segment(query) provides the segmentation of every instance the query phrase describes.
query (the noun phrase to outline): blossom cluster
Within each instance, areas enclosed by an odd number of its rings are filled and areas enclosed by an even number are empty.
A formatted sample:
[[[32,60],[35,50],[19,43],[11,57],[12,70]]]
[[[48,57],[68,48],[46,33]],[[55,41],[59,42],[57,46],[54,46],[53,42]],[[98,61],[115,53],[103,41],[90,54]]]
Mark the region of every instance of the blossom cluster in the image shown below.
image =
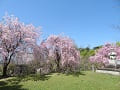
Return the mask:
[[[116,59],[119,60],[120,60],[120,47],[115,44],[112,44],[108,43],[106,44],[103,46],[101,46],[103,47],[97,50],[96,51],[95,55],[90,57],[90,62],[95,63],[100,63],[107,64],[110,62],[108,61],[110,58],[109,54],[112,52],[115,52],[116,54]]]

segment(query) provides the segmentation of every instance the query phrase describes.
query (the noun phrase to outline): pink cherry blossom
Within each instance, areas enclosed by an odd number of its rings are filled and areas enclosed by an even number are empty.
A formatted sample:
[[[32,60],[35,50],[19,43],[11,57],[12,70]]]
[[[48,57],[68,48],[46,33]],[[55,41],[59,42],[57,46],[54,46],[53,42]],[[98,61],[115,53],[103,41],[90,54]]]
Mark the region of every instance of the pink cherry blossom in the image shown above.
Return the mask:
[[[36,44],[36,38],[40,37],[39,36],[37,33],[37,30],[39,30],[32,25],[33,24],[27,25],[26,26],[23,22],[22,24],[17,17],[11,16],[6,15],[6,17],[5,15],[0,23],[0,49],[1,47],[0,52],[2,52],[3,64],[4,65],[3,70],[3,75],[7,75],[6,74],[7,67],[11,60],[15,54],[20,52],[22,50],[26,48],[30,48]]]
[[[117,56],[116,54],[116,59],[119,60],[120,60],[120,47],[115,44],[112,44],[108,43],[106,44],[103,46],[101,46],[103,47],[97,50],[95,55],[90,57],[90,62],[94,63],[98,63],[107,64],[109,63],[108,59],[109,61],[109,54],[111,51],[111,50],[115,52],[116,52]]]
[[[79,66],[80,62],[80,53],[77,49],[73,41],[73,40],[68,37],[60,35],[50,35],[47,39],[47,40],[43,42],[35,52],[38,56],[38,54],[43,56],[45,55],[42,55],[42,52],[45,52],[43,51],[47,52],[48,57],[50,57],[54,59],[57,65],[57,69],[61,68],[60,67],[60,66],[65,67],[69,66],[71,67],[75,67]],[[41,57],[43,58],[45,57]],[[43,60],[45,59],[41,59]]]

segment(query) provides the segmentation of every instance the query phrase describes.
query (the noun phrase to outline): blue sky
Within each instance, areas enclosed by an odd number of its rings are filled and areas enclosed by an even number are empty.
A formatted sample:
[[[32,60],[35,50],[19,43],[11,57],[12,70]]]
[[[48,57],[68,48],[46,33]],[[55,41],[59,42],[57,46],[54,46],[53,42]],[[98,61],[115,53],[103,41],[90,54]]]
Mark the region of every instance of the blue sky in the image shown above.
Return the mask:
[[[27,23],[25,24],[31,23],[36,26],[41,26],[42,28],[43,36],[41,37],[45,38],[51,34],[57,34],[64,33],[64,35],[66,35],[70,37],[74,40],[78,47],[85,47],[87,46],[92,47],[104,44],[106,42],[113,42],[120,41],[120,30],[116,30],[114,27],[114,25],[119,25],[120,23],[120,11],[119,4],[118,0],[0,0],[0,18],[5,15],[5,11],[6,12],[9,14],[13,14],[18,17],[21,21]]]

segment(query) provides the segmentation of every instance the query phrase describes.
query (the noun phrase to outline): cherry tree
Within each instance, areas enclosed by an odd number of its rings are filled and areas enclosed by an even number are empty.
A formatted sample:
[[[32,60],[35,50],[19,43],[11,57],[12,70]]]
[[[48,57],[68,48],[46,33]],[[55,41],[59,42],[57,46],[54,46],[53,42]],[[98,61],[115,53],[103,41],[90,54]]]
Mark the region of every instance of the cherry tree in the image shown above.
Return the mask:
[[[34,62],[33,60],[34,63],[32,64],[37,64],[39,66],[43,66],[43,64],[48,62],[49,55],[49,51],[47,47],[46,48],[46,44],[43,40],[40,44],[41,45],[36,45],[33,50],[34,54],[33,52],[34,58]]]
[[[103,47],[97,50],[95,55],[90,57],[90,62],[92,63],[96,63],[104,65],[108,64],[109,62],[108,63],[109,58],[109,54],[111,51],[111,50],[115,52],[116,52],[117,56],[116,59],[120,60],[120,47],[115,44],[108,44],[110,43],[106,44],[103,46],[101,46]]]
[[[37,29],[38,31],[39,29],[35,27],[31,24],[26,25],[23,23],[19,21],[17,17],[11,15],[11,16],[6,15],[6,17],[5,15],[0,23],[0,48],[1,56],[3,64],[3,76],[6,76],[7,74],[7,68],[11,61],[14,57],[16,53],[21,53],[21,51],[24,55],[23,51],[24,52],[27,47],[27,49],[30,48],[36,44],[36,38],[40,35],[37,33]]]
[[[50,35],[45,42],[45,47],[47,47],[49,51],[49,57],[52,57],[54,60],[57,66],[55,67],[57,67],[56,71],[60,71],[60,66],[64,67],[68,67],[73,68],[78,67],[80,63],[80,54],[75,45],[73,41],[74,40],[72,40],[68,37],[67,37],[60,35]]]

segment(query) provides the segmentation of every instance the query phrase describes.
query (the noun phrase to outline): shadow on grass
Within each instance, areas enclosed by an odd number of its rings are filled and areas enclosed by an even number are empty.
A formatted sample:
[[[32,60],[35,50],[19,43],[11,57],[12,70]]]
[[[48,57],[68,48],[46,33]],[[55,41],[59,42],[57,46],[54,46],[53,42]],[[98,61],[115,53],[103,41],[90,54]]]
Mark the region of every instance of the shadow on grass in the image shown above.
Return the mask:
[[[35,74],[23,77],[18,77],[21,78],[22,78],[24,82],[25,81],[30,80],[37,81],[41,80],[42,81],[48,80],[51,76],[52,75],[38,75],[40,74],[36,75],[38,74],[33,75]]]
[[[2,77],[0,74],[0,79],[4,79],[9,77],[10,76]]]
[[[21,87],[23,86],[18,84],[20,83],[19,80],[15,79],[10,79],[8,80],[0,81],[0,90],[28,90]]]
[[[0,87],[0,90],[28,90],[26,89],[20,88],[23,86],[21,85],[11,85],[13,86],[7,85],[9,86],[4,86]]]
[[[5,78],[0,77],[1,78],[0,85],[0,90],[29,90],[27,89],[22,88],[23,85],[21,85],[18,83],[30,80],[35,81],[39,81],[39,80],[43,81],[47,80],[52,76],[50,75],[30,75],[26,76],[21,76],[17,77]],[[3,80],[2,81],[2,79],[3,79]],[[5,80],[4,81],[4,79],[5,79]]]
[[[29,90],[27,89],[22,88],[22,85],[18,84],[21,82],[27,81],[31,80],[32,81],[37,81],[42,80],[40,81],[45,81],[51,78],[52,74],[51,76],[52,72],[51,74],[45,75],[34,74],[26,76],[22,76],[10,78],[3,80],[0,81],[0,90]],[[85,75],[84,72],[77,72],[75,73],[68,73],[65,75],[72,75],[76,77],[79,77],[81,75]]]
[[[77,73],[71,72],[66,74],[67,75],[71,75],[77,77],[79,77],[81,75],[85,75],[85,73],[81,72],[75,72]]]

